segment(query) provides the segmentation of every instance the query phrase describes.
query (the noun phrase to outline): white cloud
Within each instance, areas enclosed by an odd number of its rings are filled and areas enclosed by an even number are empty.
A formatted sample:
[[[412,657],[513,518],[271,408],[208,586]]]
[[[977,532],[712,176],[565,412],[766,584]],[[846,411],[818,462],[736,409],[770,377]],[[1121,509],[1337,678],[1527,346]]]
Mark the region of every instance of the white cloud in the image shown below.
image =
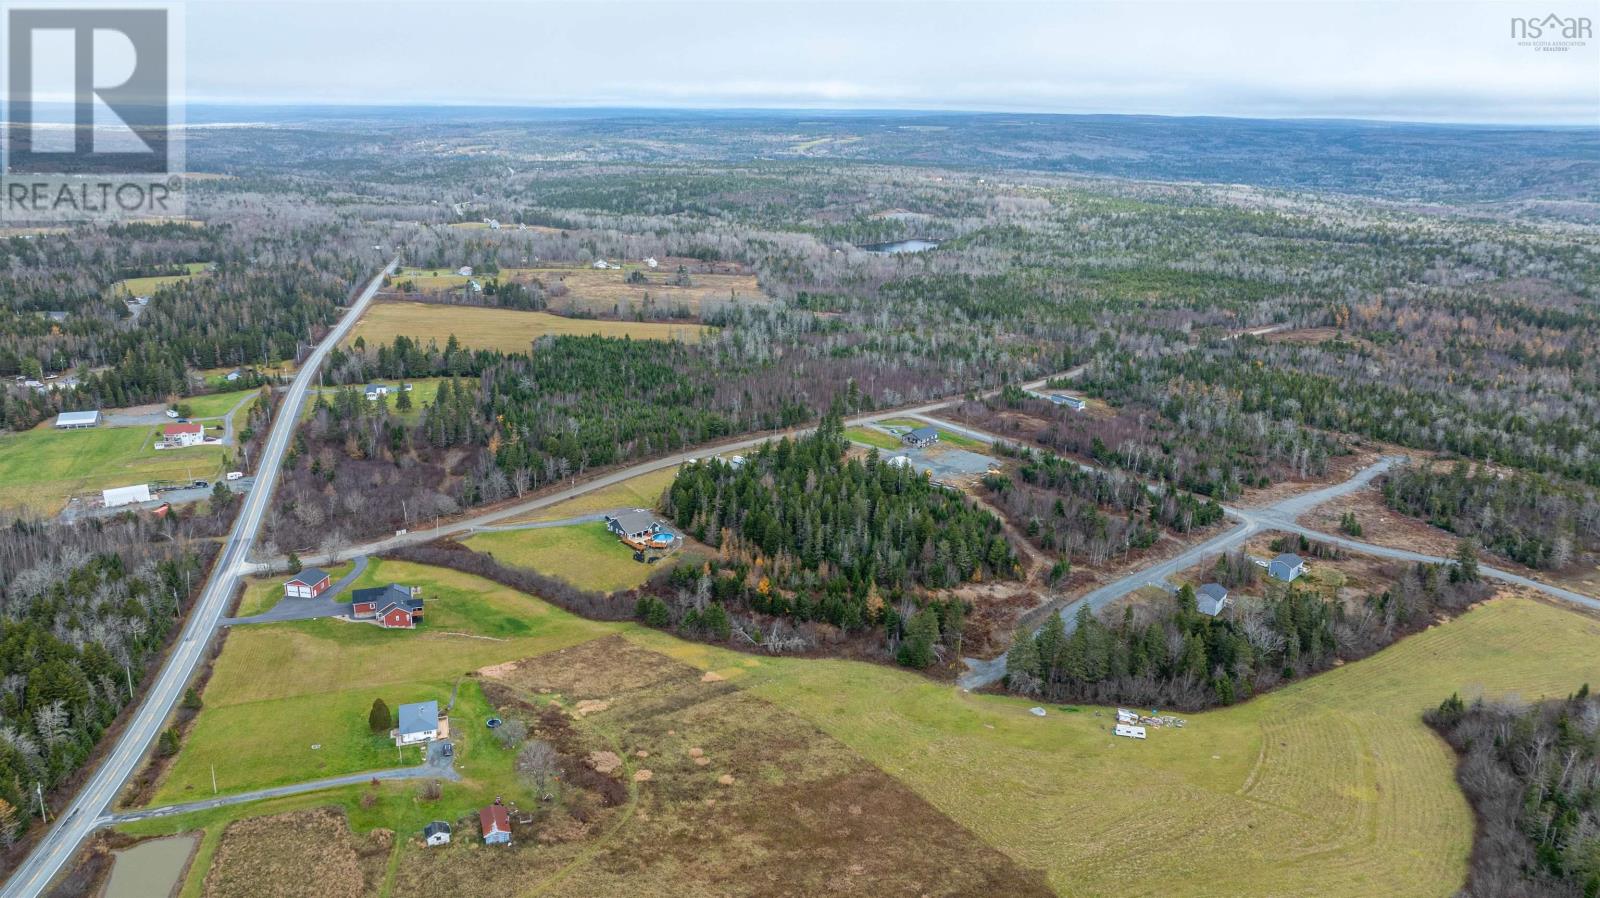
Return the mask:
[[[190,99],[290,102],[993,109],[1067,112],[1298,116],[1600,124],[1600,41],[1563,53],[1534,52],[1510,38],[1509,17],[1553,11],[1600,20],[1600,3],[1406,2],[1327,0],[1232,2],[725,2],[395,3],[350,0],[332,3],[207,2],[188,5]]]

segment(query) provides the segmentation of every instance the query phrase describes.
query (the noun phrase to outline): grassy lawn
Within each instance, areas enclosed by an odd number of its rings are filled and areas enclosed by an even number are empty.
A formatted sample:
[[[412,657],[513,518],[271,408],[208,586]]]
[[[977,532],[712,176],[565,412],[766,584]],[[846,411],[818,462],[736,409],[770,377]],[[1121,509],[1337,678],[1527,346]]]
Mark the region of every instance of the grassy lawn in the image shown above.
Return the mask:
[[[47,426],[25,432],[0,435],[0,508],[27,508],[46,515],[58,513],[70,495],[160,480],[183,480],[215,477],[220,471],[225,447],[199,446],[176,450],[154,450],[157,427],[100,427],[82,430],[59,431]]]
[[[939,435],[938,444],[965,449],[982,453],[987,453],[990,448],[987,444],[981,441],[958,433],[954,433],[944,428],[935,427]],[[885,420],[879,423],[887,426],[904,427],[913,429],[931,425],[919,420],[908,418],[896,418]]]
[[[566,318],[548,313],[490,308],[457,307],[420,303],[396,302],[378,302],[369,307],[351,337],[361,336],[370,345],[388,344],[401,335],[422,339],[435,338],[442,345],[452,333],[463,346],[513,352],[528,352],[531,342],[545,335],[596,335],[619,338],[625,336],[635,339],[695,339],[705,329],[697,325]]]
[[[185,275],[155,276],[125,279],[114,283],[112,287],[114,295],[135,296],[147,296],[152,295],[161,288],[199,276],[204,274],[210,263],[202,262],[186,263],[189,273]]]
[[[502,562],[560,578],[582,589],[610,592],[632,588],[643,584],[657,567],[635,561],[631,550],[610,533],[602,521],[567,526],[476,534],[463,542],[471,549],[492,555]]]
[[[650,472],[549,506],[515,521],[550,521],[621,508],[654,508],[660,500],[663,492],[671,485],[677,474],[677,468],[670,467]]]
[[[851,441],[887,450],[895,450],[901,448],[901,441],[893,436],[872,428],[862,427],[851,427],[846,429],[844,435]]]
[[[178,399],[178,404],[188,406],[192,418],[204,418],[219,417],[225,414],[242,400],[261,392],[256,390],[236,390]]]
[[[427,622],[417,631],[385,630],[372,625],[326,620],[235,627],[203,695],[204,707],[152,802],[158,805],[191,800],[210,793],[211,764],[216,764],[223,793],[399,765],[393,745],[367,732],[367,712],[374,698],[382,697],[393,709],[406,702],[448,698],[452,684],[464,672],[582,642],[609,631],[607,625],[586,621],[499,585],[456,572],[391,561],[374,561],[357,585],[396,582],[423,587]]]
[[[911,786],[941,810],[1026,865],[1045,869],[1061,894],[1217,895],[1448,896],[1460,885],[1473,835],[1473,815],[1454,782],[1454,755],[1420,720],[1420,713],[1452,693],[1516,694],[1527,700],[1568,693],[1600,675],[1600,622],[1521,598],[1503,598],[1373,656],[1236,707],[1190,716],[1185,730],[1155,730],[1146,743],[1112,738],[1107,711],[1090,708],[1037,719],[1026,713],[1033,701],[971,694],[891,669],[836,661],[756,659],[635,630],[633,637],[746,685],[758,694],[800,714]]]
[[[423,378],[414,380],[383,380],[378,382],[388,384],[392,390],[386,397],[391,414],[405,421],[415,423],[420,421],[423,404],[431,404],[437,397],[440,383],[446,378]],[[403,412],[397,409],[396,404],[401,383],[411,384],[413,388],[410,394],[412,409]],[[328,396],[330,403],[339,388],[330,387],[314,391]],[[302,409],[302,419],[309,418],[311,414],[314,400],[308,400]],[[361,390],[364,385],[356,385],[357,391]]]

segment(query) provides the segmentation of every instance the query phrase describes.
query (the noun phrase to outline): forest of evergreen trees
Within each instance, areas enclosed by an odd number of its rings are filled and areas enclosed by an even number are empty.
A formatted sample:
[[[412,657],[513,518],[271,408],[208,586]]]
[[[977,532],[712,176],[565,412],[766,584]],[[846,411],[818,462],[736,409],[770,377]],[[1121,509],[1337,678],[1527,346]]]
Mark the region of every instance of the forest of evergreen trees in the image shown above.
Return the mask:
[[[958,599],[926,601],[926,593],[978,580],[1016,576],[1018,561],[997,520],[953,491],[934,485],[911,468],[889,465],[872,452],[864,458],[848,458],[841,420],[834,412],[808,437],[768,442],[737,464],[711,459],[683,466],[664,499],[664,512],[687,533],[720,551],[709,567],[699,601],[691,601],[689,611],[704,613],[706,597],[733,611],[748,610],[801,622],[822,622],[850,633],[881,626],[898,660],[910,666],[927,667],[947,648],[958,648],[966,606]],[[684,575],[693,587],[699,573],[692,568]],[[649,620],[653,607],[641,607],[641,615]],[[654,612],[665,621],[668,608]]]

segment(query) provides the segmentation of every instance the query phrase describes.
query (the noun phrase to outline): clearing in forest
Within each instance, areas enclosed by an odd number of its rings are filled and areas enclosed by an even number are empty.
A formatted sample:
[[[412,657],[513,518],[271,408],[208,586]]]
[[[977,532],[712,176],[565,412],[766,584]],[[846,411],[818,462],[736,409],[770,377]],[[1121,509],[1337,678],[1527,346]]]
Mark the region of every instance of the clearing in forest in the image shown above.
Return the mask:
[[[534,341],[546,335],[598,336],[620,338],[693,341],[708,329],[698,325],[669,323],[567,318],[546,312],[524,311],[495,308],[384,301],[372,304],[350,336],[352,343],[358,335],[371,347],[392,343],[395,337],[404,336],[420,340],[425,346],[431,338],[442,347],[452,334],[462,346],[473,349],[490,349],[505,352],[527,352]]]

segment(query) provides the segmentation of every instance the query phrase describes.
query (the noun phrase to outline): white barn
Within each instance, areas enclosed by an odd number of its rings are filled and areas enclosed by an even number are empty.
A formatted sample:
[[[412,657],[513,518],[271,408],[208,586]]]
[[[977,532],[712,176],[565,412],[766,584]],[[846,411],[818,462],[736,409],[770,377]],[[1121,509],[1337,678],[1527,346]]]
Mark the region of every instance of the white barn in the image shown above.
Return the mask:
[[[104,507],[110,508],[125,505],[151,501],[152,497],[147,483],[103,490],[102,497]]]
[[[91,428],[97,426],[101,420],[101,413],[97,410],[60,412],[53,425],[58,429],[76,429]]]

